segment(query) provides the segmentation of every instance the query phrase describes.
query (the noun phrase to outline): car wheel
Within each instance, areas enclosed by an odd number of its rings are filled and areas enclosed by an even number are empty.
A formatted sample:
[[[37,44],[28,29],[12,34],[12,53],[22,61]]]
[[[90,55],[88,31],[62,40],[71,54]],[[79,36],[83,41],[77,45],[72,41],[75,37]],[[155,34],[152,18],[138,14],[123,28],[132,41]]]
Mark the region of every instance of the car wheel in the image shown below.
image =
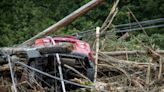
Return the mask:
[[[87,68],[87,76],[92,82],[94,79],[94,69],[92,68]]]

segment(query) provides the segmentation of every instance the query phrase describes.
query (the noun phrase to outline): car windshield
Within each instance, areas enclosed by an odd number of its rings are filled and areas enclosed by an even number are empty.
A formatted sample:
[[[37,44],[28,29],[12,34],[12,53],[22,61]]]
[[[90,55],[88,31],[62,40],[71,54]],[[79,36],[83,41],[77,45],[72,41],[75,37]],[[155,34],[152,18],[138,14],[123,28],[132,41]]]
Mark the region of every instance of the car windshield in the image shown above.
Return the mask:
[[[63,42],[59,42],[57,43],[61,46],[63,46],[71,43],[64,41]]]

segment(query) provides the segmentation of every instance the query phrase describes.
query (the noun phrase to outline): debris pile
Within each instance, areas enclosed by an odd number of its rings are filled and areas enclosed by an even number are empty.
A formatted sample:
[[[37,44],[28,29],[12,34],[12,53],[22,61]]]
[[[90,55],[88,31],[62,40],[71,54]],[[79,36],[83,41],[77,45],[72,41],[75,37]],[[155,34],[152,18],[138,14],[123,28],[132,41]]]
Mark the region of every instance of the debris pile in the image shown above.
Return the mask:
[[[6,57],[2,55],[3,54],[5,53],[1,53],[1,61],[0,72],[0,91],[3,92],[10,92],[14,90],[17,92],[55,92],[53,91],[59,92],[63,92],[63,88],[67,91],[77,92],[81,91],[85,92],[86,91],[95,92],[93,91],[98,90],[101,92],[148,92],[146,91],[153,92],[163,92],[164,88],[164,74],[163,55],[163,51],[158,51],[156,52],[149,48],[148,48],[147,52],[143,52],[139,54],[143,55],[144,54],[149,56],[148,62],[139,62],[124,60],[119,59],[121,58],[116,58],[116,57],[121,55],[126,56],[128,54],[134,54],[134,50],[133,53],[128,53],[129,52],[128,50],[126,55],[123,51],[109,52],[99,52],[98,65],[97,81],[94,83],[87,78],[86,74],[83,74],[81,71],[77,70],[70,66],[66,64],[62,65],[58,64],[56,67],[54,71],[58,71],[61,69],[61,73],[56,73],[56,75],[49,71],[51,65],[47,65],[50,67],[44,67],[46,70],[39,69],[38,67],[35,67],[35,64],[31,66],[26,62],[28,58],[25,58],[25,54],[22,53],[28,48],[25,49],[21,48],[2,48],[1,50],[2,52],[2,49],[8,52],[13,53],[20,52],[21,50],[21,54],[19,53],[15,54],[10,54],[10,56],[6,53]],[[65,71],[69,71],[65,69],[67,68],[72,70],[71,75],[67,75]],[[44,53],[45,52],[45,48],[39,48],[37,49],[41,51],[44,49]],[[60,65],[60,69],[56,68]],[[65,79],[61,79],[62,75]],[[71,78],[73,79],[67,78],[65,77],[72,77]],[[117,55],[114,57],[112,56]],[[65,87],[62,86],[65,85]],[[48,48],[47,46],[46,49]],[[51,48],[53,47],[48,47]]]
[[[149,57],[150,62],[139,62],[123,60],[120,60],[108,55],[103,53],[99,53],[100,55],[100,59],[99,57],[100,63],[98,64],[99,70],[99,77],[100,75],[99,81],[100,81],[107,84],[107,86],[106,86],[109,91],[118,92],[163,92],[164,88],[164,84],[163,86],[164,80],[164,67],[162,67],[164,64],[164,63],[160,63],[158,62],[163,62],[162,56],[157,58],[156,59],[156,60],[151,57]],[[152,53],[153,55],[156,53]]]
[[[92,49],[96,49],[95,56],[95,62],[93,57],[88,43],[83,42],[79,40],[72,38],[66,38],[69,41],[64,40],[65,38],[59,38],[63,40],[60,43],[59,39],[49,37],[45,39],[39,39],[37,44],[44,44],[44,46],[33,46],[33,45],[37,39],[55,31],[71,22],[83,14],[102,2],[104,0],[93,0],[55,24],[45,30],[17,47],[8,47],[0,48],[0,92],[164,92],[164,51],[161,50],[157,51],[149,47],[154,47],[152,46],[145,46],[140,40],[136,40],[144,46],[144,50],[140,51],[121,51],[109,52],[100,52],[105,50],[106,46],[108,47],[109,44],[105,44],[107,39],[108,38],[106,34],[110,34],[106,31],[109,27],[113,26],[113,30],[115,29],[112,23],[115,16],[118,11],[117,7],[119,0],[116,0],[108,16],[102,26],[97,28],[98,32],[94,34],[95,29],[88,32],[84,32],[85,37],[84,38],[93,45]],[[131,61],[126,58],[130,55],[137,56],[145,56],[147,61],[145,62]],[[147,34],[140,23],[134,15],[132,11],[128,8],[129,12],[143,31],[147,36]],[[128,31],[124,30],[125,34],[117,40],[124,40],[129,36]],[[81,53],[71,53],[76,50]],[[91,33],[93,34],[86,35],[86,33]],[[102,46],[102,49],[99,49],[99,46]],[[100,37],[104,37],[102,41]],[[75,49],[76,45],[78,47]],[[81,49],[77,48],[80,47]]]

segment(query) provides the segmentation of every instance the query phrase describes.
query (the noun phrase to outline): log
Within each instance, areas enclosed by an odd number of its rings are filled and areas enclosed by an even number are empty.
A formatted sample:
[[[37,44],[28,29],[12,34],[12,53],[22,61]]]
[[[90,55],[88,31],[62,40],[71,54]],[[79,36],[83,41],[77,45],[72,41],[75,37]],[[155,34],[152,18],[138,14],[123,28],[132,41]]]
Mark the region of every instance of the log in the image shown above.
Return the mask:
[[[148,63],[144,63],[132,61],[122,60],[115,58],[111,56],[106,55],[102,53],[99,53],[100,57],[99,55],[99,61],[102,61],[106,63],[111,65],[114,64],[127,65],[127,66],[136,67],[137,68],[138,66],[138,68],[142,67],[146,67],[150,64]],[[151,66],[155,66],[153,67],[157,66],[159,66],[153,63],[151,63]]]
[[[70,49],[64,46],[65,47],[51,45],[50,46],[46,46],[34,47],[27,47],[29,48],[25,47],[6,47],[0,48],[0,51],[4,52],[10,55],[12,54],[23,53],[24,53],[30,50],[38,50],[41,54],[52,53],[70,53],[71,52]]]
[[[119,56],[128,54],[129,55],[134,55],[138,54],[141,55],[146,54],[146,51],[135,50],[133,51],[116,51],[106,52],[102,52],[102,53],[112,56]],[[164,50],[157,50],[156,52],[159,54],[164,55]]]
[[[46,29],[33,37],[21,44],[20,46],[29,45],[33,44],[34,40],[41,37],[45,36],[52,33],[53,32],[63,27],[64,26],[65,26],[73,21],[79,17],[93,8],[102,2],[104,0],[93,0],[83,6],[76,10],[75,11],[64,18],[51,26]]]

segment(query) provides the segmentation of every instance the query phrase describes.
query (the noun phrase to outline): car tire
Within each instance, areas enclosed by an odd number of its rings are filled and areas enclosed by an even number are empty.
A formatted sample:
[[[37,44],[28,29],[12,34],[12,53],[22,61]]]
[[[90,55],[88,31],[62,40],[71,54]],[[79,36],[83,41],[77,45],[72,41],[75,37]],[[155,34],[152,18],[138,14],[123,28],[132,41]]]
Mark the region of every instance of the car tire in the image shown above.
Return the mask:
[[[92,68],[87,68],[87,76],[92,82],[94,79],[94,69]]]

